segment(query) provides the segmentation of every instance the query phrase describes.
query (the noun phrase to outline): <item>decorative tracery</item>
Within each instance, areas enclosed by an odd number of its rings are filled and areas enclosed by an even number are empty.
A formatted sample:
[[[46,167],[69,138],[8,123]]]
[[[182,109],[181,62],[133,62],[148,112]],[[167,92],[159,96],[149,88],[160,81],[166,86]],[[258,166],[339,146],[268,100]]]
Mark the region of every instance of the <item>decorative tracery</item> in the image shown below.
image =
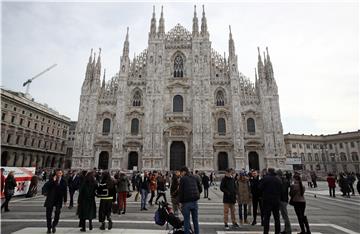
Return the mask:
[[[184,63],[183,59],[181,55],[177,55],[174,60],[174,77],[183,77],[184,73]]]

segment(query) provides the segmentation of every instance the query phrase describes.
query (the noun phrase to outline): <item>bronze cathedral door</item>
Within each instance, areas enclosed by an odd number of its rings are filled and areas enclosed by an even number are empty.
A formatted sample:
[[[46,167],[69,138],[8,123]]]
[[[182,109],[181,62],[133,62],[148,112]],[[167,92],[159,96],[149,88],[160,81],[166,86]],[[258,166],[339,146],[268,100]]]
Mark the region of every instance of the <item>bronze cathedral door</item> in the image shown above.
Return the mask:
[[[170,147],[170,170],[175,170],[179,169],[185,165],[186,160],[185,159],[185,146],[183,142],[181,141],[173,141]]]

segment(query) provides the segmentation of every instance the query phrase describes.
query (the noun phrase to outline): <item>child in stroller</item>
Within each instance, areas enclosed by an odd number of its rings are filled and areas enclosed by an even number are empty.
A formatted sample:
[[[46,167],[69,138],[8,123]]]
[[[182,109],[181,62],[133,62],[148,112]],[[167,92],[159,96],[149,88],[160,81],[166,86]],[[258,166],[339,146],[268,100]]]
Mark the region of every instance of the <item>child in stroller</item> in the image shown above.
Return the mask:
[[[155,213],[155,218],[154,216],[155,222],[156,224],[162,226],[166,224],[170,224],[173,228],[173,229],[169,231],[169,234],[183,234],[184,232],[184,221],[180,220],[179,218],[175,216],[172,209],[167,202],[163,201],[159,203],[159,207]],[[192,229],[191,231],[190,229],[190,233],[193,233]]]

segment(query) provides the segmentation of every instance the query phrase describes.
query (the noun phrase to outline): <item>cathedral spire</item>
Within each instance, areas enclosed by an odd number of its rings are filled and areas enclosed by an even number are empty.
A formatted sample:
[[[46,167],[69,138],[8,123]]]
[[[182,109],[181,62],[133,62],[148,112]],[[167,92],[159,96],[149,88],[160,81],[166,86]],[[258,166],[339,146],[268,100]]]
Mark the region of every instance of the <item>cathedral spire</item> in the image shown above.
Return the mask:
[[[89,60],[88,64],[90,64],[92,60],[93,48],[91,48],[91,52],[89,58]]]
[[[258,74],[260,81],[263,78],[264,66],[261,56],[260,52],[260,48],[258,47],[257,47],[258,53]]]
[[[100,66],[99,65],[101,66],[101,48],[99,48],[99,52],[97,61],[96,66]]]
[[[201,27],[201,34],[202,36],[206,36],[208,35],[207,26],[207,20],[205,14],[205,9],[203,4],[202,6],[203,10],[202,14]]]
[[[194,12],[193,23],[192,34],[193,36],[197,36],[199,33],[199,28],[197,15],[196,10],[196,5],[194,5]]]
[[[102,83],[102,88],[105,88],[105,79],[106,69],[104,69],[104,71]]]
[[[101,68],[101,48],[99,48],[99,52],[96,65],[96,69],[95,70],[97,75],[96,78],[99,79],[100,82],[101,76],[100,78]]]
[[[127,31],[126,36],[123,47],[123,57],[128,57],[129,55],[129,27],[127,27]]]
[[[155,6],[153,6],[153,12],[151,22],[150,33],[150,37],[155,37],[156,33],[156,25],[155,10]]]
[[[234,41],[232,37],[231,27],[229,24],[229,58],[234,58],[235,56],[235,48]]]
[[[164,17],[163,16],[163,6],[161,6],[161,15],[159,20],[159,24],[158,31],[159,35],[164,35],[165,33]]]
[[[270,58],[269,52],[268,51],[268,47],[266,47],[267,59],[266,68],[267,66],[267,73],[269,77],[269,78],[273,78],[273,69],[272,64]]]

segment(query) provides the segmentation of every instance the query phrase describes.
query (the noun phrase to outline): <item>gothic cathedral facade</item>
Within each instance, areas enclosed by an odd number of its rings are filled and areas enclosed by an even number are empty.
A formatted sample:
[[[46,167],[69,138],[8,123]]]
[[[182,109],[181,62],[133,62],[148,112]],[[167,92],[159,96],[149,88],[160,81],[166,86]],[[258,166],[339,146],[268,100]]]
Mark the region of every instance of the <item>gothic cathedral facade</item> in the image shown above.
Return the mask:
[[[268,167],[281,168],[285,166],[285,151],[277,85],[275,81],[269,54],[261,56],[259,49],[257,70],[254,83],[238,71],[237,57],[230,27],[228,57],[221,55],[212,49],[204,8],[202,14],[200,29],[195,7],[193,20],[192,33],[179,24],[166,33],[162,9],[158,27],[154,11],[152,16],[147,49],[131,60],[129,56],[129,32],[127,32],[120,61],[119,72],[107,82],[101,80],[101,57],[91,54],[87,65],[85,79],[82,86],[78,119],[76,130],[72,168],[91,168],[96,167],[101,169],[174,170],[185,165],[192,169],[221,171],[229,167],[237,169],[262,169]]]

